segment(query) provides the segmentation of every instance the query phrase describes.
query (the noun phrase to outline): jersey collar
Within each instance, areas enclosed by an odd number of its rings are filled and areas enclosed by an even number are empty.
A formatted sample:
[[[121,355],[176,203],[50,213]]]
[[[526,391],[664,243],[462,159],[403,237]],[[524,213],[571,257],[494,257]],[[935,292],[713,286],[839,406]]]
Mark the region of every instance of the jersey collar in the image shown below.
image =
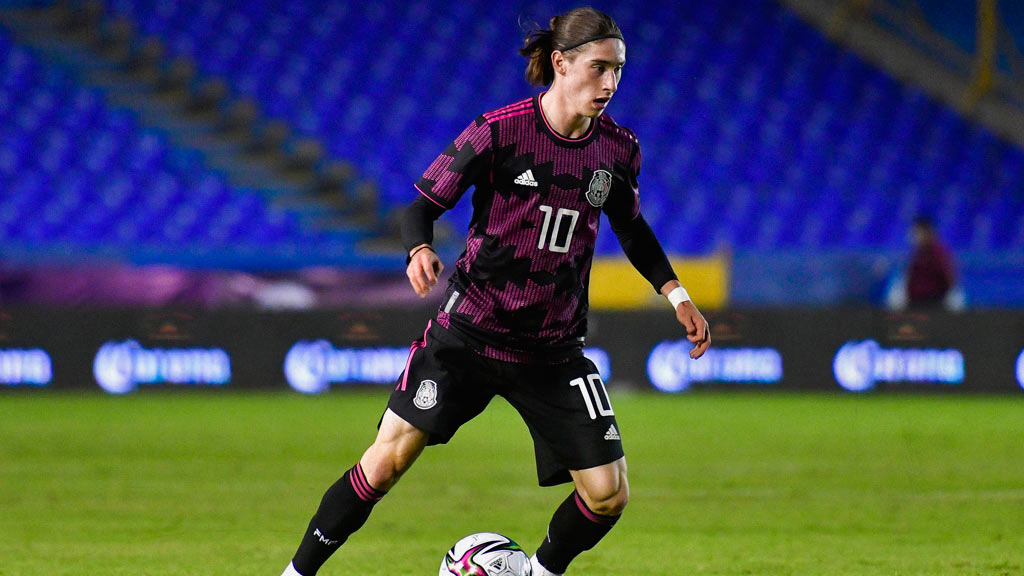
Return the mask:
[[[593,118],[588,130],[584,135],[577,139],[567,138],[557,133],[549,124],[544,114],[540,102],[540,98],[547,92],[545,91],[533,96],[533,102],[538,129],[549,136],[554,142],[560,146],[572,148],[577,148],[584,147],[592,141],[597,133],[596,127],[601,117]]]

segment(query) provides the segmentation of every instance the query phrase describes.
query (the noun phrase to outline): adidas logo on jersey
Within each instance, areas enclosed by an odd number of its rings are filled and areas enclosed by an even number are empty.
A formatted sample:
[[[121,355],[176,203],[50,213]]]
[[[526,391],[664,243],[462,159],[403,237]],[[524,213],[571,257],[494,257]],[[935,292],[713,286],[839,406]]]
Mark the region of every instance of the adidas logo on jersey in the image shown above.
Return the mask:
[[[514,181],[515,185],[516,184],[533,187],[537,187],[539,184],[534,178],[532,173],[532,169],[526,171],[517,177]]]
[[[606,432],[604,436],[604,440],[621,440],[620,435],[614,424],[612,424]]]

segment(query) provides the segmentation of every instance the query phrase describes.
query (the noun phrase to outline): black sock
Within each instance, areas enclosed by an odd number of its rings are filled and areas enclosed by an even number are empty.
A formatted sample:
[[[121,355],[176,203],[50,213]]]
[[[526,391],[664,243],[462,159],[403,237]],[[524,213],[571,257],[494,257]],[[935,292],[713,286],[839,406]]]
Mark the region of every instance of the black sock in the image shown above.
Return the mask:
[[[556,510],[549,525],[547,537],[536,552],[539,561],[548,571],[563,574],[572,560],[581,553],[594,547],[613,527],[619,516],[607,516],[596,514],[589,509],[575,490]]]
[[[314,576],[331,555],[356,531],[365,523],[373,507],[386,493],[376,490],[370,486],[362,470],[361,465],[357,463],[326,491],[318,509],[311,521],[292,562],[295,569],[304,576]]]

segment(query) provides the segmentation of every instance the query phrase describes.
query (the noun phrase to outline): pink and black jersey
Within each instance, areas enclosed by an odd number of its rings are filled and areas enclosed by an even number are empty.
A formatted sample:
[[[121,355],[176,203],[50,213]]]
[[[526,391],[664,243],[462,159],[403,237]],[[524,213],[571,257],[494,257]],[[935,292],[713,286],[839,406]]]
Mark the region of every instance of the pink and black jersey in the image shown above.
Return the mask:
[[[614,222],[626,222],[639,217],[638,176],[642,160],[636,136],[604,114],[591,123],[588,133],[578,139],[567,139],[553,131],[542,114],[539,95],[479,116],[430,166],[416,186],[422,195],[445,210],[454,207],[466,190],[473,186],[473,211],[466,247],[458,260],[438,316],[438,322],[476,343],[483,355],[511,362],[570,355],[581,349],[586,326],[589,275],[602,210]]]

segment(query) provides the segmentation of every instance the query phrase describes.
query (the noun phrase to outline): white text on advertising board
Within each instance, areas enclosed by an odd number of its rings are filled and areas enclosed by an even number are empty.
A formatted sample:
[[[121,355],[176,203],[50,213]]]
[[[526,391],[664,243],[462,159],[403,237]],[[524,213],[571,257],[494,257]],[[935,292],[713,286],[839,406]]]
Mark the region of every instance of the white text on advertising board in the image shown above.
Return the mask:
[[[46,386],[52,382],[52,361],[47,352],[41,349],[0,349],[0,385],[11,386]]]
[[[94,375],[99,386],[110,393],[119,394],[130,392],[139,386],[164,383],[183,385],[225,385],[231,380],[231,365],[229,356],[224,350],[217,348],[162,348],[146,349],[133,339],[122,342],[107,342],[99,350],[94,361]]]
[[[883,348],[878,342],[869,339],[861,342],[851,341],[843,345],[834,357],[833,370],[837,383],[846,390],[857,392],[873,389],[878,382],[903,382],[929,384],[956,385],[964,380],[964,359],[962,353],[955,349],[923,349]]]
[[[669,392],[686,391],[693,383],[732,383],[773,384],[781,381],[783,374],[783,364],[781,354],[773,348],[711,348],[697,361],[688,356],[693,344],[686,340],[673,341],[664,341],[655,346],[648,358],[647,368],[650,381],[658,389]]]
[[[284,373],[287,381],[292,388],[302,393],[319,393],[327,390],[331,383],[349,383],[353,382],[382,384],[394,383],[404,368],[409,354],[409,348],[391,347],[361,348],[335,348],[328,340],[300,341],[293,345],[286,355],[284,363]]]

